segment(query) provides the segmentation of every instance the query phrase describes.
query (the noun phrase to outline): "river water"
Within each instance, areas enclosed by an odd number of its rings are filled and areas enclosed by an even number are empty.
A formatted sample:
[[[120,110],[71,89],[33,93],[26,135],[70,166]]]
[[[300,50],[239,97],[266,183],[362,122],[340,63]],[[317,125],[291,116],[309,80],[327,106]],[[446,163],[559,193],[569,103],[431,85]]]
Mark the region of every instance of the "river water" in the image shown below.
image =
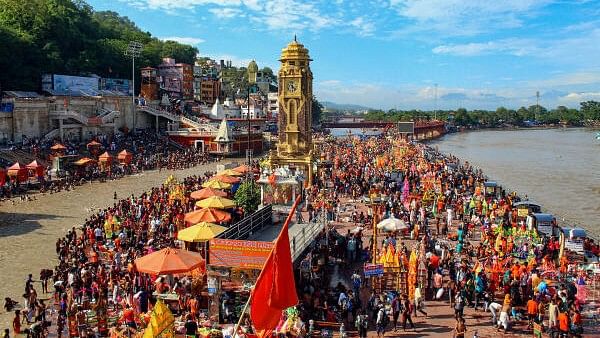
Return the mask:
[[[430,143],[444,153],[451,154],[480,168],[491,180],[495,180],[508,190],[517,191],[520,196],[526,196],[542,205],[544,211],[554,214],[562,225],[576,225],[585,229],[596,238],[600,238],[600,141],[595,139],[597,131],[586,129],[568,129],[521,130],[515,131],[481,131],[450,134]]]

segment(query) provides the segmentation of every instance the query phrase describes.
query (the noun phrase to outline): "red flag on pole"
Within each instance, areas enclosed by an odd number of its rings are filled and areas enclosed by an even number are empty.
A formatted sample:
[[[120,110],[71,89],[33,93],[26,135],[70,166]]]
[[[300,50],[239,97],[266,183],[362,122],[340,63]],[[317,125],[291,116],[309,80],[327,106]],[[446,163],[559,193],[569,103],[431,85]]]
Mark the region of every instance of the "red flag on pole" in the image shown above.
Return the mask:
[[[287,308],[296,305],[298,302],[294,277],[288,230],[289,223],[292,218],[301,198],[298,196],[284,224],[272,250],[257,280],[255,287],[252,292],[250,302],[251,307],[250,314],[251,320],[257,332],[272,331],[278,324],[281,316],[281,312]]]

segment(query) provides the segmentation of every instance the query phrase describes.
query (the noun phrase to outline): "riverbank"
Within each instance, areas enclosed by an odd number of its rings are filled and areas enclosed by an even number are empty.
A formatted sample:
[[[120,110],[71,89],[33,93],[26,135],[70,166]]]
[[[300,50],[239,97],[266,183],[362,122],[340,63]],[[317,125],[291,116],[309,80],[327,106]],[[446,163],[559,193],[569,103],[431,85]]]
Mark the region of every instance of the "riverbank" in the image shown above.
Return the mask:
[[[522,195],[539,202],[545,210],[555,215],[562,225],[576,225],[585,229],[597,239],[600,234],[600,220],[595,217],[600,211],[600,181],[594,168],[600,167],[600,159],[597,155],[599,146],[595,136],[597,131],[587,128],[553,128],[555,129],[519,130],[480,130],[473,132],[447,134],[440,139],[426,143],[444,153],[453,155],[466,161],[480,169],[491,179],[501,184],[508,190],[518,191]]]
[[[0,265],[3,269],[0,279],[0,296],[13,298],[23,304],[24,300],[21,296],[23,292],[24,283],[29,273],[33,274],[34,279],[39,279],[39,270],[47,268],[52,269],[57,261],[55,246],[56,241],[61,238],[73,227],[78,227],[93,214],[112,205],[115,201],[114,197],[115,191],[119,199],[128,196],[138,196],[153,187],[160,186],[171,174],[179,179],[194,175],[201,175],[208,171],[216,171],[216,165],[240,161],[240,159],[228,159],[220,162],[213,162],[182,170],[153,170],[107,182],[95,182],[82,185],[71,191],[64,191],[53,194],[36,194],[36,200],[28,202],[8,201],[0,205]],[[13,316],[2,309],[0,313],[0,323],[4,327],[9,327]],[[51,294],[40,294],[40,299],[48,298]],[[41,293],[39,285],[35,288]]]

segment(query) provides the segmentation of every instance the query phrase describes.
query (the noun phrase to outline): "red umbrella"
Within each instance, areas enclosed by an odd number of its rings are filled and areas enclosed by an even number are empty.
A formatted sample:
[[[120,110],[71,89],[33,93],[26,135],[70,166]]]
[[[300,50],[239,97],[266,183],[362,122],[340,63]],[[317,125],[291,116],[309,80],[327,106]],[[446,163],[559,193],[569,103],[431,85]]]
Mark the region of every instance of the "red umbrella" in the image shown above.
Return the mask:
[[[139,258],[135,260],[136,269],[141,272],[153,275],[170,274],[176,274],[185,273],[198,268],[205,271],[206,267],[206,263],[200,253],[173,248],[165,248],[158,251]]]

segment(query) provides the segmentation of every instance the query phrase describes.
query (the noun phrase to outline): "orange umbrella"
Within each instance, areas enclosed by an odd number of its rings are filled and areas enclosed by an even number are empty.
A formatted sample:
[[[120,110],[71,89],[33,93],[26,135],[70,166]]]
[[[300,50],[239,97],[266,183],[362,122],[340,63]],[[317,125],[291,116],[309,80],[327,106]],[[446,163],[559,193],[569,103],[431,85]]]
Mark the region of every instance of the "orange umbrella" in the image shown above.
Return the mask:
[[[135,260],[136,269],[141,272],[153,275],[170,274],[176,274],[185,273],[198,268],[205,271],[205,262],[200,253],[173,248],[165,248],[158,251],[139,258]]]
[[[98,147],[102,145],[102,144],[94,140],[93,140],[87,144],[87,146],[88,148],[93,147]]]
[[[195,191],[190,194],[191,199],[198,199],[196,200],[208,198],[214,196],[226,197],[227,193],[223,191],[217,189],[209,188],[203,188],[203,189]]]
[[[242,180],[239,178],[226,175],[216,175],[212,177],[211,176],[211,180],[216,180],[225,183],[233,184],[238,183]]]
[[[56,151],[62,151],[66,150],[66,147],[63,145],[59,143],[58,143],[54,145],[49,149]]]
[[[257,168],[254,168],[250,167],[246,164],[242,165],[232,169],[235,171],[244,174],[248,172],[250,170],[255,173],[259,171]]]
[[[73,163],[74,164],[80,166],[82,166],[96,162],[94,160],[86,157],[84,157]]]
[[[231,215],[227,212],[218,209],[210,208],[206,208],[198,210],[185,214],[184,220],[189,224],[195,224],[203,222],[207,222],[216,223],[225,222],[231,220]]]

